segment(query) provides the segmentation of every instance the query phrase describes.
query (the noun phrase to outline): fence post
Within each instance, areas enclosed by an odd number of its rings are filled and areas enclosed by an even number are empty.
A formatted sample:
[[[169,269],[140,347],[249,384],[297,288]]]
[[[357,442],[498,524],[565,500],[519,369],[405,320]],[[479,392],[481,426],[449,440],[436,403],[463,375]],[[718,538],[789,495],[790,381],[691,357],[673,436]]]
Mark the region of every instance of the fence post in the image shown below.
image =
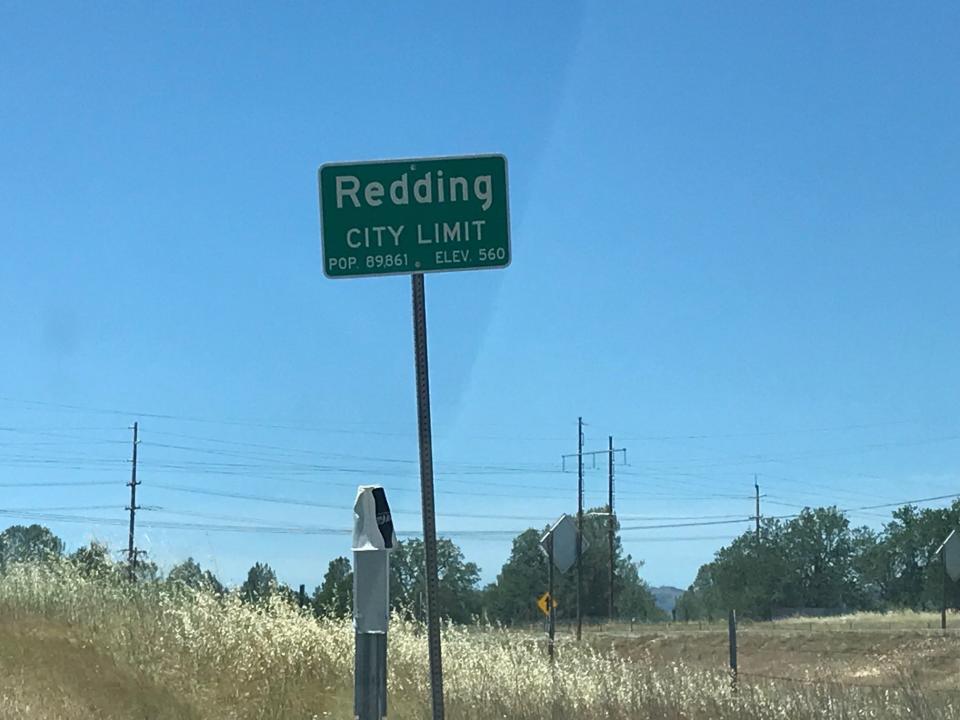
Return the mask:
[[[728,625],[729,635],[729,663],[731,674],[731,679],[732,687],[736,690],[737,684],[738,668],[737,645],[737,629],[736,612],[732,608],[729,613]]]

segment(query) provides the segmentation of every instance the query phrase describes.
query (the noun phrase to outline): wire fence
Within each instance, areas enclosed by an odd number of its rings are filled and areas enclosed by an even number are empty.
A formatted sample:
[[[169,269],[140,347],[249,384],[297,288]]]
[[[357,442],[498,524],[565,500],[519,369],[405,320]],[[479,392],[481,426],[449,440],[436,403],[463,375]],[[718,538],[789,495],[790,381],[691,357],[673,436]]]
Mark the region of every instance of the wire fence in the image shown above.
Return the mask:
[[[940,697],[953,702],[960,697],[960,622],[941,630],[938,621],[912,618],[903,622],[872,622],[862,617],[849,621],[823,619],[809,623],[792,619],[772,622],[748,621],[731,632],[730,623],[706,622],[631,623],[627,621],[605,622],[594,617],[584,622],[587,640],[614,650],[631,661],[659,664],[675,662],[701,670],[711,670],[729,675],[734,686],[743,688],[776,685],[811,688],[828,692],[905,692]],[[572,636],[572,629],[559,622],[557,631]]]

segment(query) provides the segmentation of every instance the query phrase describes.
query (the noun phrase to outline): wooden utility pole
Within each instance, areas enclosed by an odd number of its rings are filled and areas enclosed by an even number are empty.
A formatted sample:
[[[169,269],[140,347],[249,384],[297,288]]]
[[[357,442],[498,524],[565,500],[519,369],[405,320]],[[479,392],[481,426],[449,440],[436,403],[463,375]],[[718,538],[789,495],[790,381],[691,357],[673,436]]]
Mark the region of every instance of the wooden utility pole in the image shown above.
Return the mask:
[[[608,613],[609,621],[613,622],[615,611],[614,582],[615,578],[615,525],[614,502],[614,448],[613,437],[609,435],[608,476],[608,546],[609,556],[608,579],[609,592],[608,597]]]
[[[137,477],[138,422],[135,422],[132,427],[133,433],[132,466],[131,479],[128,484],[131,490],[129,510],[128,560],[128,571],[130,581],[134,580],[136,561],[138,552],[135,547],[135,518],[136,510],[140,508],[136,505],[136,488],[138,484]]]
[[[577,523],[576,552],[577,576],[577,590],[576,595],[577,613],[576,638],[579,642],[582,637],[582,626],[583,606],[582,602],[583,582],[582,552],[584,482],[583,477],[583,445],[584,441],[582,416],[578,420],[578,500]]]
[[[754,475],[755,487],[755,505],[756,515],[755,513],[756,540],[758,544],[761,542],[761,536],[760,521],[761,517],[760,510],[760,491],[756,474]]]
[[[626,463],[626,448],[613,448],[613,440],[611,435],[608,449],[584,452],[583,420],[581,416],[578,420],[578,450],[576,454],[561,455],[562,472],[566,472],[566,463],[568,458],[576,457],[578,477],[577,494],[577,533],[575,549],[577,571],[576,604],[576,636],[579,641],[582,637],[583,595],[583,570],[582,566],[584,517],[584,470],[583,459],[585,455],[590,455],[596,468],[596,456],[603,454],[608,456],[609,478],[608,490],[610,554],[611,562],[610,572],[611,590],[609,601],[609,611],[612,618],[614,612],[613,585],[615,568],[613,563],[614,549],[613,487],[613,463],[614,453],[623,452],[623,462]]]

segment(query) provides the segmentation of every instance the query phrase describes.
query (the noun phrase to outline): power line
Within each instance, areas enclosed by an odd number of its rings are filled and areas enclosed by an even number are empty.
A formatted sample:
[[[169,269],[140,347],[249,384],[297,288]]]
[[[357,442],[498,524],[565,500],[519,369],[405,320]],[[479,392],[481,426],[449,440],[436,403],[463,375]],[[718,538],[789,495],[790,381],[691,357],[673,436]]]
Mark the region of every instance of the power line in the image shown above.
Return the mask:
[[[158,520],[141,520],[140,526],[149,529],[193,530],[205,532],[229,532],[275,534],[349,534],[349,529],[311,526],[272,525],[261,519],[241,518],[183,510],[173,510],[157,507],[144,507],[152,511],[215,519],[232,519],[256,524],[245,525],[229,524],[188,523]],[[126,524],[122,519],[61,514],[56,511],[80,511],[100,509],[119,509],[116,505],[81,506],[37,508],[0,508],[0,516],[26,518],[51,522],[60,522],[122,526]],[[514,537],[529,529],[453,529],[440,531],[440,535],[486,539],[496,539]],[[665,523],[650,525],[621,527],[621,531],[631,531],[712,526],[728,524],[749,523],[754,518],[746,515],[738,519],[684,523]],[[842,509],[843,513],[855,512],[880,507],[899,506],[946,499],[960,498],[959,493],[903,501],[898,503]],[[725,536],[687,536],[643,538],[642,542],[702,542],[731,539]],[[406,537],[419,537],[418,531],[404,531],[397,534]],[[799,514],[773,516],[771,519],[795,519]],[[484,519],[509,519],[507,515],[486,515]],[[281,500],[303,505],[310,505],[309,502]]]
[[[151,464],[141,463],[141,467],[145,466],[154,471],[173,471],[191,476],[200,475],[209,475],[274,480],[324,487],[340,487],[356,489],[357,485],[353,482],[326,480],[316,480],[299,477],[288,477],[271,473],[255,473],[235,471],[201,471],[185,468],[161,467]],[[529,489],[538,491],[544,499],[567,499],[556,491],[552,494],[544,494],[545,490],[539,486],[473,481],[461,481],[446,479],[449,484],[454,482],[498,488]],[[467,490],[438,491],[439,495],[459,496],[494,497],[517,499],[516,492],[499,494],[494,492],[479,492]],[[390,487],[390,493],[420,493],[417,488]],[[366,472],[366,476],[380,476],[373,472]]]
[[[369,477],[384,477],[414,480],[416,475],[380,471],[375,469],[335,468],[323,471],[298,469],[294,470],[279,470],[264,466],[241,464],[226,466],[222,464],[141,462],[141,466],[156,472],[171,472],[194,475],[217,475],[279,480],[329,486],[355,487],[354,483],[310,479],[299,477],[285,477],[285,475],[307,475],[319,472],[362,474]],[[490,480],[460,479],[455,475],[473,475],[468,472],[447,472],[436,473],[447,484],[462,484],[471,487],[477,486],[510,489],[527,489],[535,491],[542,497],[548,497],[543,493],[560,492],[555,486],[534,485],[508,481],[498,482]],[[695,496],[621,491],[617,494],[629,497],[661,497],[679,499],[704,499],[729,498],[740,499],[740,496],[716,494],[708,496]],[[457,490],[448,494],[474,494],[482,496],[493,495],[489,493],[471,493]],[[393,488],[392,492],[407,492],[415,489]],[[506,497],[516,497],[516,492],[511,492]],[[481,475],[496,475],[495,471]],[[559,499],[565,496],[558,494],[554,498]],[[264,471],[256,471],[258,467],[263,467]]]
[[[685,520],[702,520],[725,519],[741,519],[743,515],[733,514],[701,515],[695,516],[676,516],[654,515],[643,515],[625,514],[617,513],[618,519],[639,520],[674,520],[678,521]],[[589,516],[597,513],[585,513]]]
[[[201,463],[193,461],[141,463],[152,470],[197,473],[219,475],[235,475],[260,478],[269,473],[276,477],[278,472],[291,473],[337,472],[390,477],[414,477],[393,472],[341,466],[296,465],[292,468],[281,465],[242,463]],[[12,466],[67,466],[73,469],[92,469],[108,467],[125,461],[112,458],[53,458],[21,455],[11,456],[0,456],[0,463]],[[536,491],[546,498],[550,489],[538,485],[472,480],[460,480],[446,475],[495,474],[502,472],[522,472],[522,468],[492,469],[488,471],[484,469],[473,471],[450,471],[441,475],[450,483],[507,488],[514,490],[520,487]],[[703,496],[668,494],[649,490],[642,493],[632,493],[627,490],[621,490],[620,494],[625,497],[659,497],[684,500],[716,498],[741,499],[741,496],[719,493]],[[478,493],[471,491],[460,491],[460,494],[474,494],[478,496],[493,495],[493,493]],[[671,484],[672,480],[654,477],[658,482]],[[639,476],[628,471],[621,471],[622,475]],[[395,489],[400,492],[411,491],[401,487]],[[858,497],[863,494],[847,493]],[[325,482],[330,486],[338,483]],[[306,482],[300,478],[297,482]]]
[[[115,485],[115,482],[103,481],[66,481],[64,482],[8,482],[0,483],[0,487],[6,487],[10,488],[19,487],[82,487]]]
[[[312,426],[263,420],[219,419],[164,413],[153,413],[122,409],[104,408],[0,396],[0,401],[9,403],[86,413],[114,415],[127,417],[134,416],[164,420],[220,425],[288,430],[353,433],[403,437],[413,436],[414,432],[386,432],[371,430],[353,430],[341,426],[333,427]],[[921,418],[912,418],[800,428],[784,428],[771,430],[731,433],[632,434],[628,432],[620,434],[623,439],[641,441],[686,441],[691,440],[748,438],[850,431],[907,425],[930,425],[929,421]],[[559,436],[542,437],[510,436],[474,436],[483,438],[508,440],[523,439],[550,442],[561,442],[565,439]],[[79,427],[71,429],[110,430],[120,430],[120,427],[97,427],[83,428]],[[398,425],[401,423],[381,423],[357,422],[352,425]]]
[[[321,457],[410,466],[415,467],[419,461],[414,458],[400,458],[352,454],[272,445],[194,436],[174,433],[156,433],[165,436],[236,446],[278,451],[284,455],[316,455]],[[526,463],[498,464],[443,460],[436,463],[448,467],[460,466],[461,470],[485,470],[502,472],[559,474],[561,470],[553,465]],[[269,453],[247,453],[194,446],[150,443],[154,446],[235,457],[245,457],[259,460],[272,458]]]
[[[296,535],[348,535],[352,532],[349,528],[333,527],[286,525],[276,525],[264,520],[195,512],[143,507],[144,508],[166,513],[215,519],[233,519],[258,524],[240,525],[234,523],[218,524],[181,522],[149,519],[138,521],[141,528],[223,533],[277,534]],[[68,515],[30,509],[0,508],[0,516],[11,517],[23,517],[41,521],[107,525],[119,527],[126,525],[126,521],[119,518],[109,518],[78,515]],[[515,537],[529,529],[512,528],[508,529],[440,529],[438,535],[452,537],[463,537],[475,540],[501,540]],[[729,536],[678,536],[643,538],[644,543],[675,542],[690,542],[728,540]],[[417,538],[421,536],[421,531],[398,531],[398,537]],[[117,506],[78,506],[70,509],[112,509]],[[57,508],[47,508],[51,511]]]
[[[312,463],[299,460],[283,459],[263,453],[247,453],[222,449],[164,443],[143,443],[152,447],[256,461],[252,463],[215,463],[214,465],[230,467],[282,467],[297,468],[311,471],[368,472],[368,470],[351,466]],[[502,464],[481,463],[461,461],[438,461],[437,465],[445,466],[444,474],[476,475],[489,474],[510,474],[559,475],[563,471],[559,468],[544,465]],[[395,458],[315,451],[296,450],[295,452],[315,454],[322,457],[351,460],[369,463],[397,464],[413,467],[418,463],[415,459]],[[183,463],[194,463],[198,461],[179,461]],[[264,465],[263,462],[275,463],[271,465]],[[276,448],[279,446],[258,446]]]
[[[714,458],[695,458],[684,461],[684,465],[704,469],[755,464],[791,464],[792,460],[814,459],[821,457],[835,457],[869,451],[903,447],[912,447],[960,440],[960,432],[947,435],[895,442],[872,443],[842,448],[835,448],[784,455],[779,457],[762,454],[752,454]],[[658,465],[676,466],[676,460],[648,460],[647,464]]]
[[[960,493],[955,494],[936,496],[916,499],[851,508],[838,508],[838,512],[843,514],[890,507],[901,507],[914,504],[949,499],[960,498]],[[735,524],[741,522],[754,520],[754,516],[746,516],[738,520],[722,520],[706,522],[697,522],[678,524],[668,524],[620,527],[622,531],[633,530],[643,530],[728,524]],[[800,513],[788,514],[790,515],[766,516],[770,519],[793,519],[799,517]]]
[[[289,472],[296,468],[308,472],[328,472],[359,473],[403,477],[383,470],[373,470],[362,468],[286,462],[276,465],[255,465],[250,463],[190,465],[190,469],[202,470],[206,472],[223,471],[230,468],[238,470],[265,470]],[[33,465],[67,467],[71,469],[97,469],[105,464],[116,463],[117,459],[92,457],[72,458],[62,457],[56,458],[21,455],[0,457],[7,465],[25,467]],[[524,474],[556,474],[560,470],[531,466],[482,465],[465,463],[450,463],[462,466],[459,470],[450,469],[444,475]],[[363,461],[402,464],[415,463],[412,459],[359,456],[339,453],[325,453],[326,455]],[[254,457],[259,460],[273,459],[214,450],[208,448],[155,444],[162,447],[239,457]],[[67,436],[62,433],[46,433],[50,435],[67,437],[81,441],[112,443],[123,442],[118,440],[92,440],[74,436]],[[170,470],[188,469],[185,462],[161,464],[157,469]],[[820,485],[826,490],[849,495],[863,496],[868,494]],[[314,452],[300,449],[277,446],[263,445],[262,448],[269,448],[286,452]],[[177,436],[209,442],[214,439],[174,433],[165,433],[170,436]],[[259,444],[231,441],[220,441],[226,444],[253,448]],[[953,439],[953,435],[913,442],[936,442]],[[763,461],[777,460],[758,455],[749,455],[747,459]],[[891,443],[863,446],[867,448],[888,447]],[[550,489],[528,484],[527,488],[541,491]],[[677,499],[687,499],[682,495],[659,495]],[[677,473],[678,476],[699,477],[694,473]],[[627,476],[638,474],[623,470],[620,474]],[[658,482],[671,483],[670,479],[659,477]],[[18,428],[4,428],[5,430],[31,432]],[[804,481],[805,487],[818,485],[809,481]],[[507,482],[504,486],[513,488],[517,485]],[[707,486],[700,484],[701,488],[714,488],[715,484]],[[723,494],[717,493],[712,497],[723,498]],[[739,499],[739,496],[725,496],[729,499]],[[700,475],[705,479],[712,482],[712,478]],[[656,475],[660,475],[667,471],[661,470]],[[451,478],[448,482],[459,482]],[[781,478],[770,477],[771,481]],[[40,432],[35,427],[32,432]]]
[[[86,407],[72,404],[20,399],[0,395],[0,401],[87,413],[123,416],[129,417],[134,416],[145,418],[197,423],[240,426],[287,430],[311,430],[325,432],[351,432],[336,428],[312,428],[304,426],[295,426],[251,421],[223,420],[159,413],[155,413],[115,409]],[[364,434],[378,434],[406,436],[410,433],[371,433]]]
[[[83,464],[91,464],[103,466],[122,464],[127,461],[117,458],[101,458],[88,456],[70,457],[43,455],[43,456],[19,454],[12,455],[0,455],[0,460],[11,461],[7,465],[13,466],[22,465],[35,465],[42,466],[62,464],[76,465]]]
[[[718,481],[707,475],[692,473],[669,473],[679,477],[701,479],[709,481],[708,483],[698,482],[691,480],[680,481],[669,477],[665,477],[663,472],[653,471],[649,474],[642,475],[621,470],[621,474],[633,477],[644,477],[654,481],[670,485],[681,485],[685,486],[692,485],[697,488],[710,489],[717,487]],[[764,474],[765,480],[781,481],[795,484],[803,488],[807,495],[823,495],[823,493],[810,493],[809,488],[820,488],[832,494],[847,495],[856,499],[867,497],[875,498],[877,494],[851,490],[833,485],[825,485],[810,481],[771,476]]]
[[[142,445],[153,447],[244,459],[251,459],[258,462],[273,461],[280,467],[294,467],[309,470],[331,470],[341,472],[369,472],[355,467],[323,465],[280,459],[275,455],[260,453],[253,454],[221,449],[144,441]],[[232,441],[174,433],[154,432],[160,435],[246,447],[269,449],[286,453],[317,455],[323,457],[378,463],[397,464],[415,467],[418,461],[411,458],[397,458],[317,451],[263,444]],[[509,465],[458,461],[443,461],[437,464],[449,467],[446,473],[469,474],[522,473],[555,475],[561,472],[554,466],[514,463]],[[70,437],[80,442],[95,443],[126,444],[121,440],[96,440],[59,434],[50,434],[57,437]],[[235,463],[237,464],[220,463],[225,466],[265,468],[273,466]],[[17,459],[46,459],[46,456],[17,456]],[[20,432],[14,428],[0,428],[13,432]]]
[[[20,507],[16,508],[12,507],[8,507],[0,508],[0,512],[7,513],[25,512],[26,513],[49,512],[72,511],[109,510],[121,510],[125,507],[121,505],[112,504],[110,505],[62,506],[38,507],[28,508]]]
[[[7,396],[0,396],[0,401],[38,407],[44,407],[86,413],[111,415],[193,423],[280,430],[368,436],[397,437],[408,438],[417,434],[411,430],[397,432],[357,429],[329,426],[312,426],[250,420],[228,420],[169,414],[134,411],[127,409],[94,408],[70,404],[12,398]],[[470,439],[491,440],[511,440],[522,439],[517,436],[494,436],[472,435]],[[549,441],[559,441],[560,438],[541,438],[521,438],[526,440]]]
[[[50,437],[58,439],[67,439],[82,442],[93,442],[115,444],[125,444],[125,441],[117,439],[102,439],[83,437],[75,435],[64,434],[61,428],[57,428],[53,431],[45,429],[27,428],[20,428],[4,426],[0,428],[0,432],[4,432],[28,435],[34,435],[42,437]],[[113,430],[116,428],[98,428],[98,430]],[[83,431],[85,428],[70,428],[74,430]]]
[[[727,520],[720,520],[663,524],[627,526],[621,526],[621,531],[628,531],[677,528],[737,524],[753,521],[753,516],[743,516],[737,519]]]
[[[314,507],[340,511],[346,513],[352,511],[352,507],[345,505],[336,505],[311,501],[302,499],[288,498],[195,488],[163,484],[151,483],[151,488],[162,489],[172,491],[219,497],[287,505]],[[548,517],[540,515],[517,515],[481,513],[439,512],[439,516],[481,519],[499,519],[526,520],[546,523]],[[392,509],[392,514],[399,515],[420,515],[420,510]]]
[[[178,530],[206,532],[229,532],[262,534],[323,535],[329,534],[348,535],[353,531],[349,528],[337,527],[308,527],[277,525],[253,525],[190,523],[159,520],[141,520],[138,524],[140,528]],[[92,524],[122,527],[126,525],[126,521],[120,518],[109,518],[78,515],[67,515],[49,512],[36,512],[28,510],[0,509],[0,516],[24,518],[49,522],[59,522],[81,524]],[[509,530],[492,530],[452,529],[439,531],[440,535],[482,538],[511,537],[523,531]],[[397,531],[399,537],[419,537],[419,531]]]
[[[901,507],[903,506],[949,499],[953,499],[960,498],[960,493],[951,494],[922,498],[891,503],[885,503],[865,506],[843,510],[842,512],[869,510],[892,507]]]
[[[186,460],[146,465],[153,470],[187,473],[205,473],[264,478],[262,471],[303,474],[322,472],[378,475],[412,479],[416,475],[344,465],[312,463],[279,458],[268,454],[245,453],[220,449],[161,443],[146,443],[153,447],[255,461],[209,463]],[[91,456],[41,456],[34,454],[18,453],[0,457],[0,463],[15,466],[29,466],[89,469],[100,467],[113,467],[124,460]],[[531,475],[555,475],[563,472],[559,469],[530,466],[451,462],[449,470],[442,475],[458,476],[524,474]],[[231,441],[220,441],[225,444],[241,447],[255,447],[288,453],[310,454],[371,463],[410,465],[417,461],[408,459],[330,453]],[[350,508],[307,501],[200,489],[159,485],[170,490],[264,502],[328,508],[343,511]],[[721,516],[683,516],[689,522],[634,525],[622,527],[625,532],[683,527],[694,527],[742,523],[745,519],[734,515]],[[887,502],[840,510],[845,513],[867,514],[868,510],[958,498],[960,494],[947,494],[912,500]],[[742,499],[743,496],[718,493],[706,496],[661,494],[653,490],[634,493],[635,497],[662,497],[688,501],[698,499]],[[103,440],[41,431],[7,427],[0,430],[46,436],[93,444],[123,442],[116,440]],[[452,476],[447,482],[515,489],[522,487],[545,493],[554,488],[533,485],[520,485],[510,482],[499,483],[476,480],[459,480]],[[57,487],[107,485],[111,482],[72,482],[0,483],[0,487]],[[486,519],[508,519],[542,521],[542,516],[469,513],[450,513],[446,516]],[[881,443],[866,445],[862,449],[870,449],[951,441],[960,436],[946,436],[902,443]],[[650,475],[621,470],[621,475],[645,478],[645,484],[679,484],[676,480],[655,476],[671,472],[666,470]],[[759,455],[746,456],[752,461],[784,462]],[[695,473],[674,472],[676,476],[711,479]],[[465,491],[448,494],[490,496],[494,494]],[[208,442],[213,439],[184,435],[182,437]],[[791,519],[798,515],[775,516],[771,519]],[[482,532],[505,534],[513,531],[495,530]],[[135,497],[131,501],[131,516],[136,508]],[[397,492],[413,491],[406,488],[395,488]],[[675,518],[659,517],[650,519],[669,520]],[[317,484],[338,485],[334,481]],[[771,500],[775,504],[792,505]],[[338,484],[353,487],[349,482]],[[785,478],[770,478],[792,482]],[[401,509],[396,514],[406,514]],[[831,487],[832,492],[841,492]]]
[[[837,432],[914,424],[925,424],[926,421],[919,419],[902,419],[896,420],[871,422],[867,423],[854,423],[842,425],[805,428],[784,429],[753,432],[735,433],[691,434],[661,435],[626,435],[624,439],[643,441],[677,441],[692,440],[749,438],[829,432]]]

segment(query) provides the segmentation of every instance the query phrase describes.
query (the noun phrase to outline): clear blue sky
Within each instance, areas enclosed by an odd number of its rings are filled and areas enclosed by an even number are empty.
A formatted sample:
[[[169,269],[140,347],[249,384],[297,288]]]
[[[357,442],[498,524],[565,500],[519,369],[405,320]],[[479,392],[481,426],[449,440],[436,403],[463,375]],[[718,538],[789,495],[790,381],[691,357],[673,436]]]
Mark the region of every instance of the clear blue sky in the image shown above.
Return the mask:
[[[650,583],[686,586],[718,547],[750,525],[754,472],[759,474],[765,513],[787,514],[808,503],[854,507],[960,492],[960,89],[960,9],[954,4],[835,3],[611,6],[599,3],[442,3],[124,4],[12,3],[0,11],[0,483],[106,482],[112,485],[4,487],[3,508],[69,516],[49,523],[72,547],[95,536],[123,548],[129,445],[128,424],[141,421],[141,504],[139,543],[164,567],[190,554],[235,582],[255,560],[267,561],[291,584],[319,582],[330,558],[350,551],[345,535],[228,533],[216,525],[347,528],[356,483],[384,482],[402,531],[419,528],[410,297],[407,278],[328,281],[321,269],[316,174],[321,162],[501,151],[509,158],[514,261],[508,270],[427,277],[439,520],[491,580],[509,552],[509,535],[477,535],[482,530],[521,530],[575,509],[576,476],[559,472],[561,454],[575,451],[577,416],[587,420],[587,450],[604,448],[609,433],[630,450],[617,480],[624,525],[682,524],[709,516],[735,523],[626,531],[625,543]],[[299,500],[332,507],[301,506],[182,492],[171,487]],[[587,472],[588,505],[604,502],[605,472]],[[887,509],[851,513],[852,520],[879,528]],[[204,529],[162,528],[163,523],[199,523]]]

